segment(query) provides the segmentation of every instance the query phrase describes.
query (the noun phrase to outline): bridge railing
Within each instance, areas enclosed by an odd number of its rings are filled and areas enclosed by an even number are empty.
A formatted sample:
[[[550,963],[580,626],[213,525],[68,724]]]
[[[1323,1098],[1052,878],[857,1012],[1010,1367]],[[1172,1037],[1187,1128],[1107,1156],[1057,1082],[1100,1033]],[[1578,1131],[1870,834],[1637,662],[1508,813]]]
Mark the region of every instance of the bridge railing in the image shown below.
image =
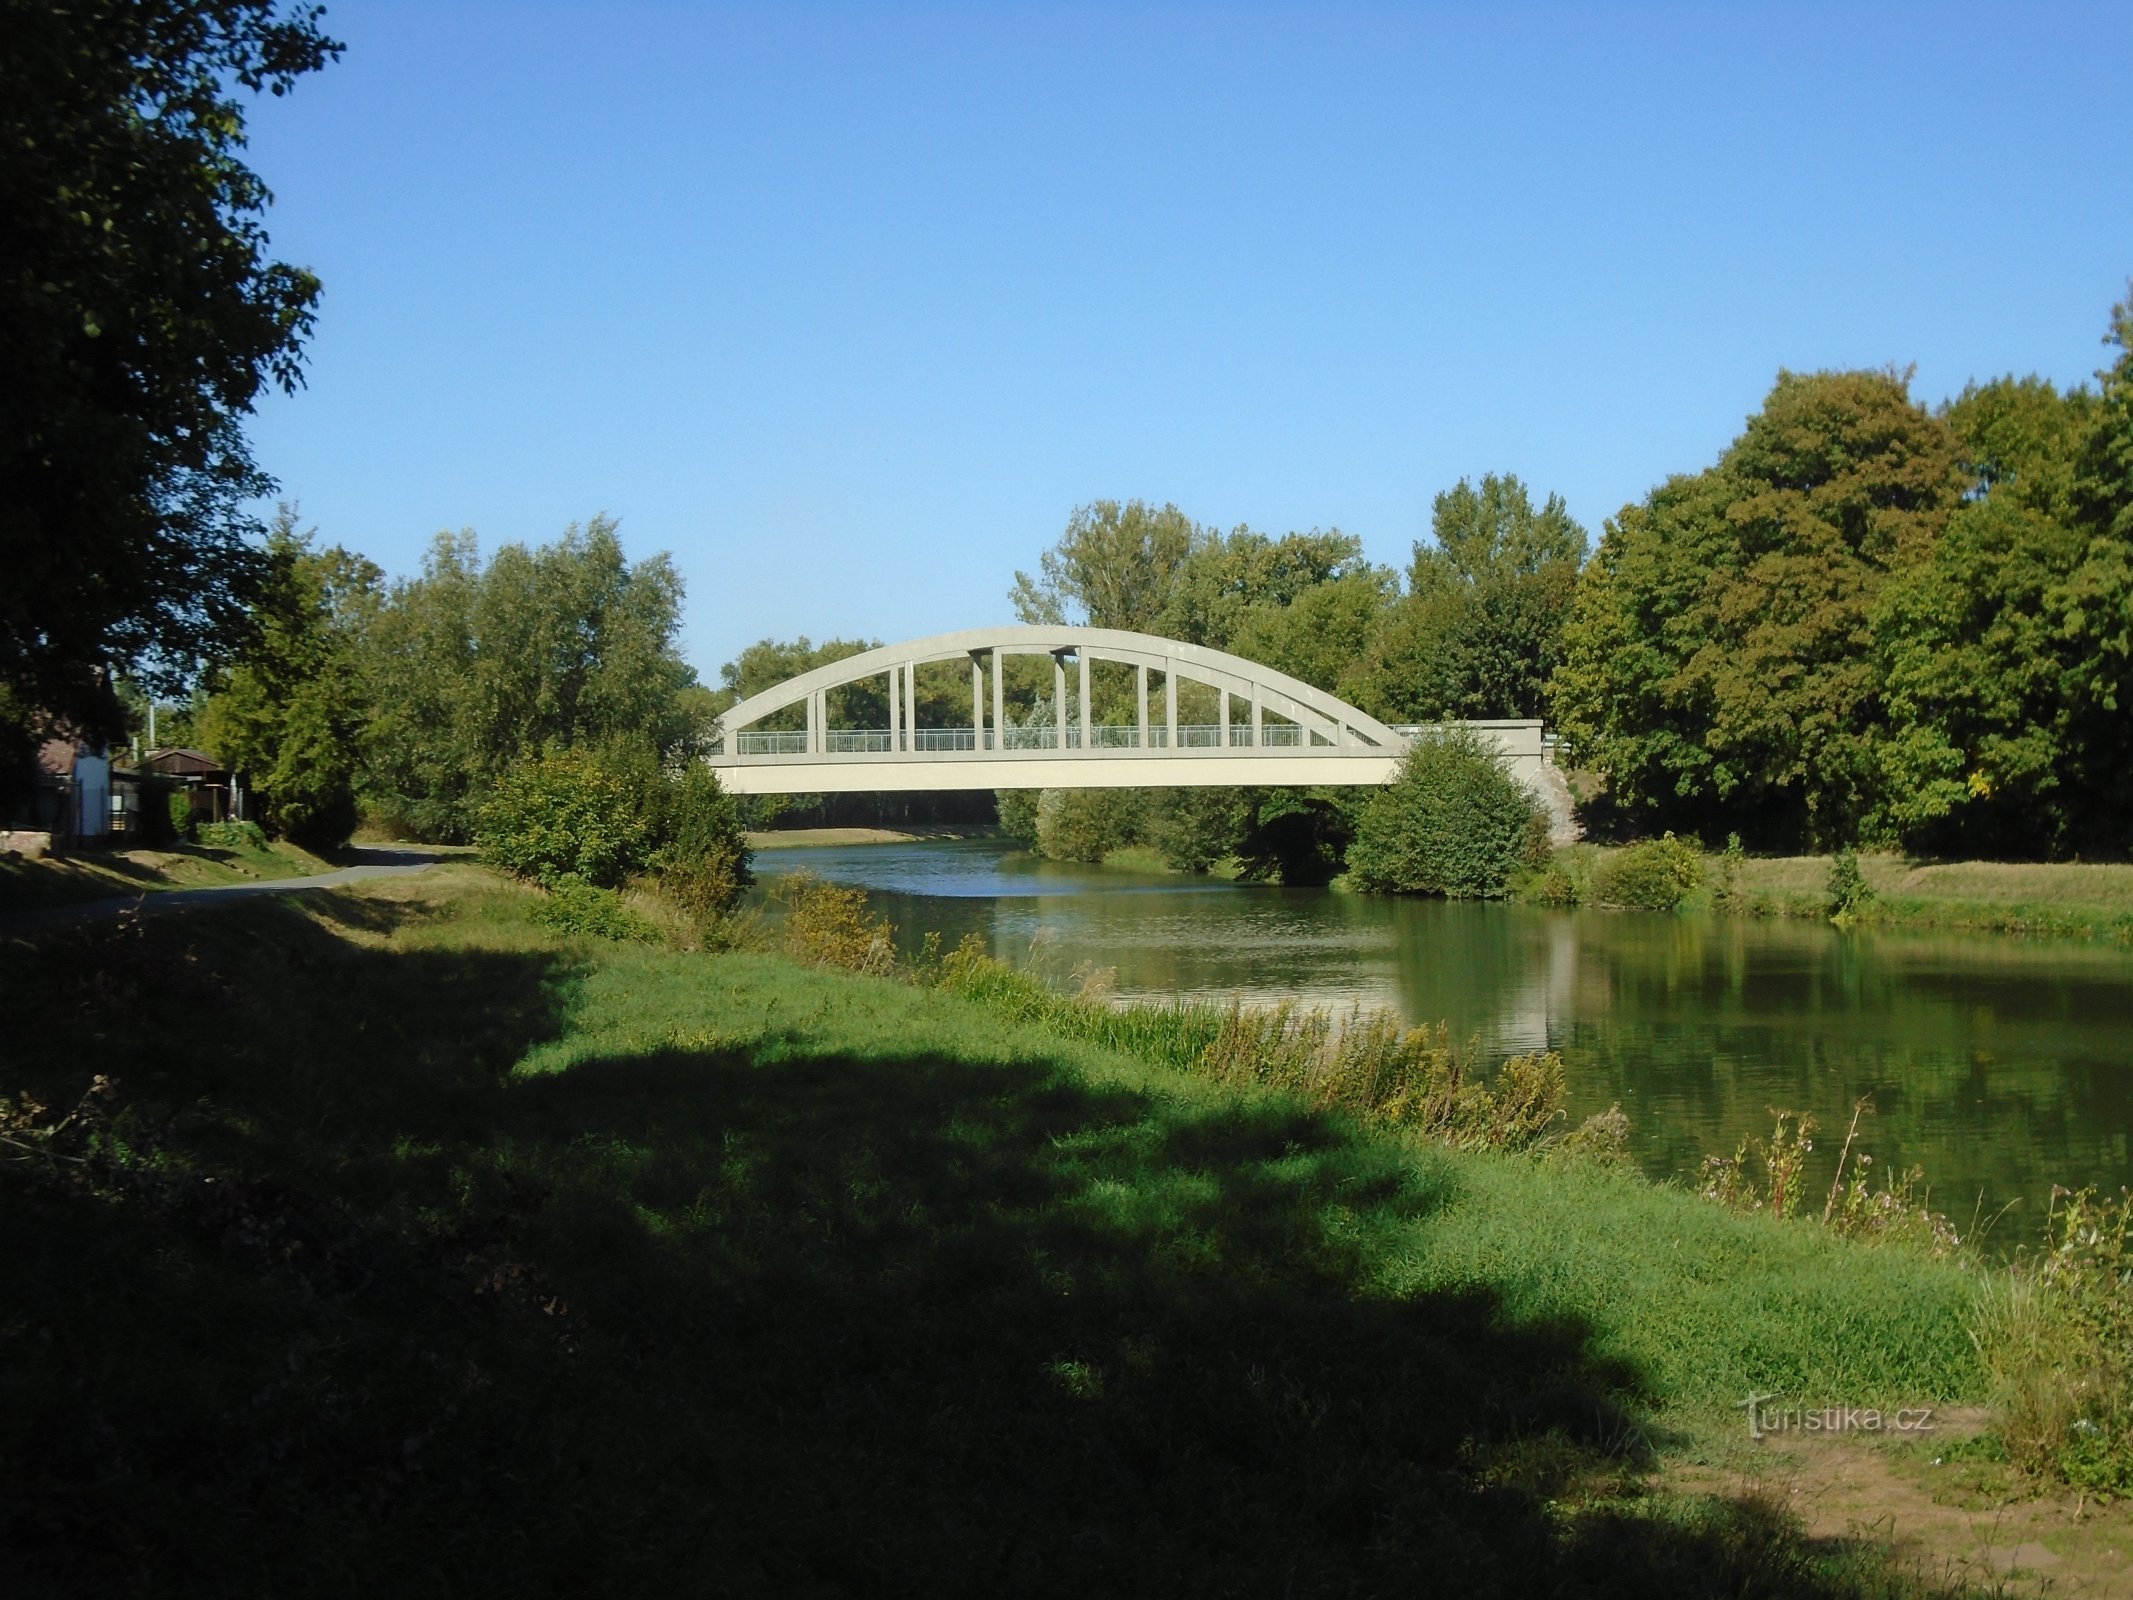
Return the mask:
[[[1047,750],[1060,748],[1060,731],[1054,726],[1009,726],[1002,743],[999,730],[987,728],[981,736],[971,727],[923,728],[913,730],[911,748],[919,752],[972,752],[980,749]],[[808,735],[802,730],[743,730],[733,736],[735,755],[807,755]],[[1295,723],[1264,723],[1255,741],[1253,727],[1240,721],[1227,729],[1229,747],[1298,748],[1309,744],[1305,728]],[[896,754],[893,733],[886,729],[830,729],[824,735],[826,754]],[[1089,748],[1116,749],[1141,748],[1138,725],[1097,724],[1089,728]],[[1221,725],[1181,725],[1176,729],[1179,749],[1217,749],[1224,743]],[[1169,727],[1155,724],[1147,730],[1149,749],[1169,748]],[[1065,749],[1083,749],[1081,726],[1071,722],[1065,730]]]

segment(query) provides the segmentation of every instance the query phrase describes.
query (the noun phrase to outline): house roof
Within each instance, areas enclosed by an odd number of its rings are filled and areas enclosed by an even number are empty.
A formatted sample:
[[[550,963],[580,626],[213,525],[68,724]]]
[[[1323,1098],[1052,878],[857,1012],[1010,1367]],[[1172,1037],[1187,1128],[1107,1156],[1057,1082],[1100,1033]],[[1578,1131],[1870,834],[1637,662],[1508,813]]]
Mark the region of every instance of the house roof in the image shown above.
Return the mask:
[[[167,748],[148,751],[139,762],[140,770],[171,776],[218,775],[226,772],[223,764],[211,754],[194,749]]]

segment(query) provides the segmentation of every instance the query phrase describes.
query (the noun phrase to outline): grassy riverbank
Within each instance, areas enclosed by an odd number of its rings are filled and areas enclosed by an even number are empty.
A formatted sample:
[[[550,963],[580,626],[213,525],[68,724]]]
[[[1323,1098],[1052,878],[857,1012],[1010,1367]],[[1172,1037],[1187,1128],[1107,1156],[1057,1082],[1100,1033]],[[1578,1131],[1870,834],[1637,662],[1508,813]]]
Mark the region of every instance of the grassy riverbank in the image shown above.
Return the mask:
[[[161,848],[83,852],[61,859],[0,856],[0,913],[92,901],[122,895],[292,878],[330,871],[335,864],[285,841],[255,843],[239,840],[227,845],[177,845]]]
[[[65,1108],[96,1069],[120,1081],[55,1138],[36,1133],[59,1115],[16,1107],[3,1148],[0,1538],[22,1592],[394,1592],[424,1583],[461,1592],[1254,1592],[1408,1590],[1823,1594],[1929,1592],[1859,1540],[1803,1545],[1768,1500],[1653,1489],[1660,1455],[1730,1449],[1745,1393],[1883,1406],[1974,1398],[1982,1384],[1962,1321],[1971,1285],[1955,1268],[1732,1214],[1628,1177],[1375,1131],[1280,1094],[1198,1080],[939,991],[804,969],[777,958],[558,941],[529,919],[532,895],[456,866],[299,906],[269,903],[0,945],[6,1083]]]
[[[1884,852],[1856,857],[1865,893],[1847,909],[1849,925],[1982,931],[2133,941],[2133,864],[1923,862]],[[1675,884],[1679,899],[1672,909],[1758,917],[1828,919],[1833,911],[1832,890],[1835,856],[1768,857],[1696,853],[1691,846],[1683,859],[1693,863],[1690,877]],[[1609,879],[1631,858],[1654,849],[1649,843],[1631,846],[1579,845],[1556,851],[1547,872],[1532,875],[1519,886],[1520,897],[1550,903],[1610,904]],[[1637,897],[1628,902],[1635,909],[1667,908]],[[1640,884],[1649,888],[1652,874],[1638,874]]]

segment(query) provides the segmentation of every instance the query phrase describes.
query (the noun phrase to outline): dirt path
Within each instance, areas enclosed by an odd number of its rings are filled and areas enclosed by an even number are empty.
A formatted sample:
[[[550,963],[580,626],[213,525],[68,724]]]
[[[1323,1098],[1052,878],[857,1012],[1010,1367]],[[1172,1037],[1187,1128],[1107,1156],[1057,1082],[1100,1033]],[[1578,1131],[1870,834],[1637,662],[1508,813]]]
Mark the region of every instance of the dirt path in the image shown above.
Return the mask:
[[[1931,1447],[1879,1445],[1859,1436],[1795,1435],[1767,1439],[1749,1467],[1675,1466],[1664,1474],[1668,1486],[1693,1492],[1764,1500],[1801,1519],[1807,1538],[1818,1540],[1865,1538],[1889,1544],[1931,1575],[2010,1594],[2133,1600],[2133,1508],[2124,1502],[2102,1505],[2067,1492],[2032,1497],[2019,1491],[2006,1469],[1935,1455]],[[1949,1412],[1945,1432],[1951,1442],[1973,1431],[1982,1418]]]
[[[349,853],[364,859],[351,866],[316,875],[186,889],[154,890],[0,915],[0,935],[29,933],[109,919],[130,911],[148,915],[192,909],[259,896],[331,888],[345,884],[423,872],[446,857],[425,850],[359,846]]]

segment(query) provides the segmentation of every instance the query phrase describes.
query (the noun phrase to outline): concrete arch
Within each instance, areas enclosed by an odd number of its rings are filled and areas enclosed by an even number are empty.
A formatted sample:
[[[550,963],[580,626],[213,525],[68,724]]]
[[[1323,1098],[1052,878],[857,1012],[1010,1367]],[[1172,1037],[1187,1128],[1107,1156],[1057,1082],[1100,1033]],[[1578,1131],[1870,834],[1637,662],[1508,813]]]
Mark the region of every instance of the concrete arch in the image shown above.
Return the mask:
[[[737,704],[721,716],[714,752],[706,758],[732,793],[827,793],[902,790],[1381,784],[1392,778],[1418,729],[1391,728],[1353,705],[1284,673],[1230,653],[1127,630],[1023,625],[946,633],[872,650],[811,670]],[[939,662],[968,662],[971,686],[971,720],[953,728],[920,728],[915,718],[917,668]],[[1010,724],[1005,716],[1003,664],[1014,655],[1052,657],[1054,722],[1045,728]],[[1134,668],[1137,686],[1136,720],[1128,726],[1092,726],[1090,672],[1099,660]],[[888,682],[887,729],[831,730],[826,696],[837,687],[883,678]],[[1540,723],[1472,724],[1501,747],[1516,769],[1540,766]],[[1180,681],[1218,690],[1219,721],[1213,726],[1180,725],[1177,696]],[[756,731],[761,720],[798,706],[805,711],[802,731]],[[1163,677],[1161,705],[1150,704],[1152,674]]]
[[[1313,743],[1404,750],[1406,739],[1367,713],[1294,677],[1226,652],[1127,630],[1020,625],[946,633],[869,651],[809,671],[735,705],[720,718],[720,732],[729,738],[778,711],[805,704],[812,712],[829,689],[874,678],[906,676],[919,665],[969,658],[974,674],[984,672],[986,661],[1014,655],[1050,655],[1062,676],[1066,657],[1075,658],[1079,683],[1086,685],[1088,665],[1097,660],[1111,661],[1220,689],[1310,730]],[[993,708],[999,709],[999,678],[993,677]],[[974,725],[984,722],[982,698],[975,709]],[[1082,696],[1081,717],[1086,724],[1089,702]]]

